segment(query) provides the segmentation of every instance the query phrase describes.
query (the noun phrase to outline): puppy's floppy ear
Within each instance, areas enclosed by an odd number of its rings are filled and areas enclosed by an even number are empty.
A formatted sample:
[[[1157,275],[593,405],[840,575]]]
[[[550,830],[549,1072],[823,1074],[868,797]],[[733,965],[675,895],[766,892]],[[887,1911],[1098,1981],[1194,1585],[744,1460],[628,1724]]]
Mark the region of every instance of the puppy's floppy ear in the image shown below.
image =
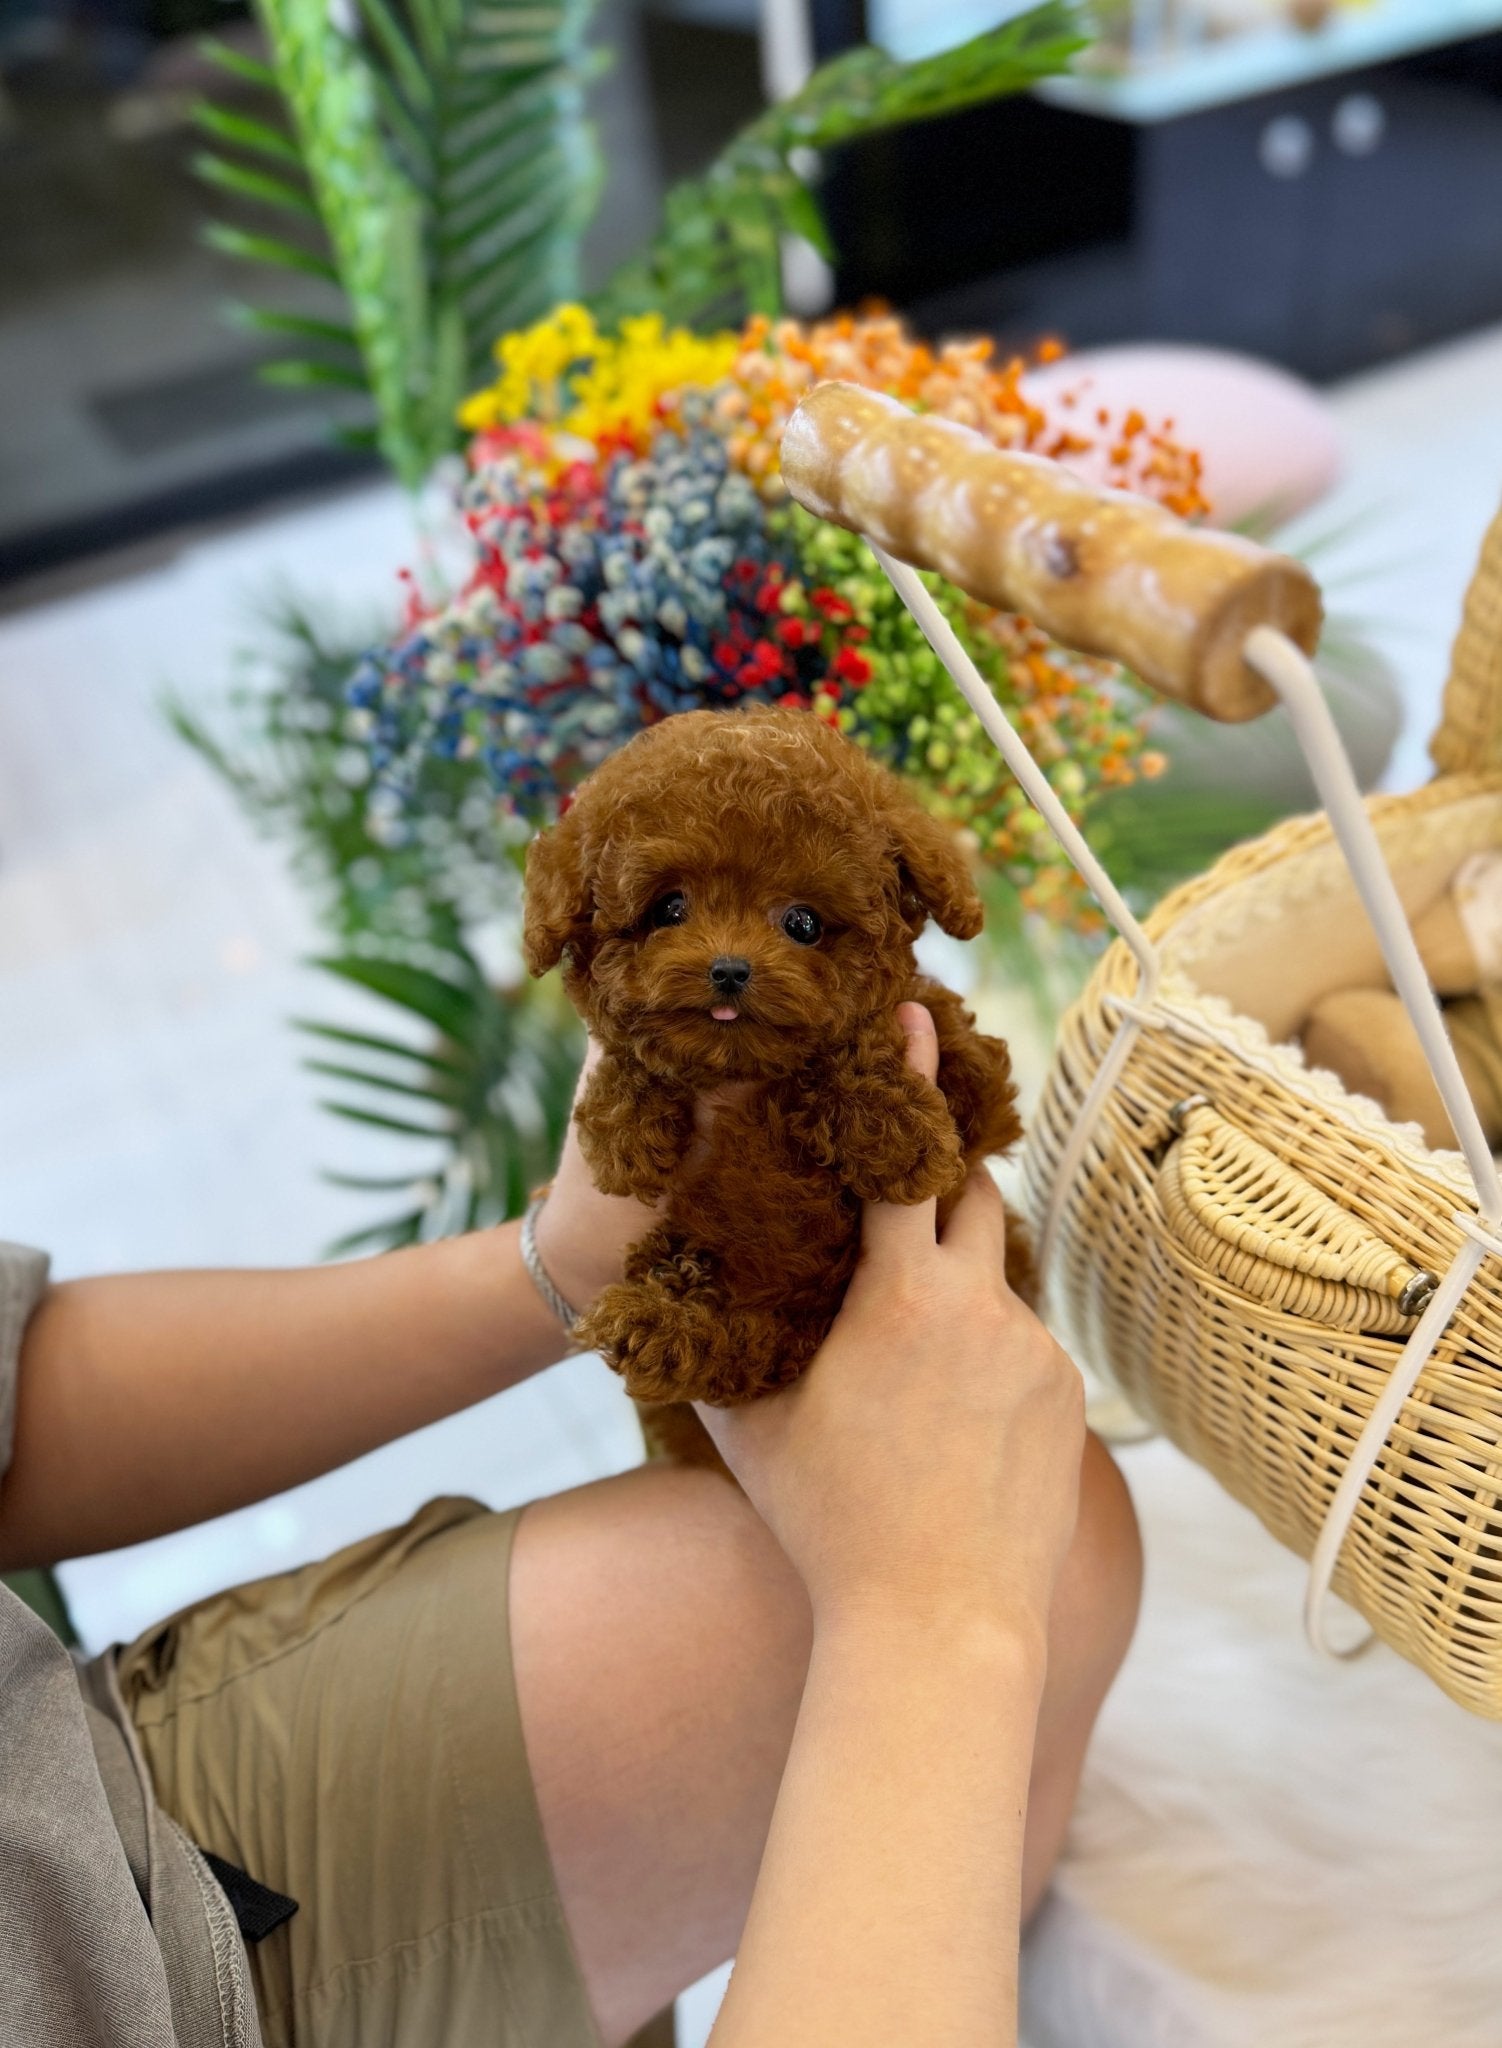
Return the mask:
[[[568,948],[578,943],[588,931],[594,906],[592,888],[586,866],[583,834],[577,804],[531,842],[526,856],[523,955],[530,973],[538,977],[557,965]]]
[[[928,812],[893,776],[888,776],[885,807],[903,886],[903,914],[915,932],[930,914],[945,932],[959,939],[971,939],[981,931],[984,919],[982,902],[975,887],[970,860],[957,833]]]

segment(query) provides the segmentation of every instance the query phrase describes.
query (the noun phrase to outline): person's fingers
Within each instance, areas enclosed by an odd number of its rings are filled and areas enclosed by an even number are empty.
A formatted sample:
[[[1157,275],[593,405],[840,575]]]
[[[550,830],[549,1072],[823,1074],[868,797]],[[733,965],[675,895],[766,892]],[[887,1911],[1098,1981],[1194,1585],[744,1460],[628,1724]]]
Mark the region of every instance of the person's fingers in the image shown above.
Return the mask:
[[[1003,1198],[993,1176],[983,1163],[970,1170],[963,1190],[944,1227],[941,1243],[946,1251],[994,1264],[997,1274],[1003,1274],[1006,1245],[1006,1213]]]
[[[757,1506],[760,1443],[753,1423],[748,1431],[746,1408],[727,1409],[696,1402],[694,1408],[727,1470],[753,1505]],[[776,1400],[774,1394],[748,1405],[754,1410]]]
[[[939,1062],[939,1048],[935,1026],[930,1012],[921,1003],[910,1001],[898,1005],[895,1015],[905,1039],[905,1057],[908,1064],[930,1081],[936,1081]]]
[[[586,1052],[576,1082],[572,1106],[577,1107],[592,1072],[603,1056],[603,1049],[592,1037],[586,1040]],[[565,1155],[577,1155],[578,1143],[575,1125],[571,1116],[565,1132],[563,1151]]]
[[[723,1455],[734,1449],[738,1440],[746,1434],[746,1409],[760,1406],[761,1402],[746,1404],[742,1407],[730,1408],[695,1402],[693,1406],[711,1439]],[[774,1396],[764,1396],[762,1400],[771,1400]]]
[[[863,1252],[878,1258],[899,1257],[904,1249],[934,1244],[936,1235],[936,1200],[910,1205],[869,1202],[864,1205],[862,1229]],[[939,1047],[932,1016],[922,1004],[904,1001],[894,1013],[905,1039],[905,1057],[908,1065],[930,1082],[936,1081],[939,1062]]]

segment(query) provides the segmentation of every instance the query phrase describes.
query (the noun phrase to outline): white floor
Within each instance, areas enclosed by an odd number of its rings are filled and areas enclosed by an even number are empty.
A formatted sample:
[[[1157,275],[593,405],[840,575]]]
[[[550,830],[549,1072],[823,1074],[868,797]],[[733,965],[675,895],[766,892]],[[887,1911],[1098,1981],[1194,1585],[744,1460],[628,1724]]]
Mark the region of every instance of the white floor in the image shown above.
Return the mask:
[[[317,1168],[349,1160],[349,1140],[316,1110],[285,1018],[332,1005],[328,989],[298,963],[317,937],[275,851],[253,840],[229,799],[165,729],[157,703],[166,684],[199,703],[217,699],[263,592],[281,580],[316,587],[320,603],[379,616],[412,543],[402,501],[377,488],[186,548],[165,565],[0,619],[0,1234],[51,1247],[60,1274],[155,1265],[305,1261],[350,1222],[349,1197],[319,1182]],[[1262,2005],[1246,1959],[1274,1954],[1232,1925],[1264,1903],[1237,1893],[1236,1815],[1292,1840],[1319,1798],[1299,1777],[1313,1762],[1365,1823],[1331,1924],[1368,1913],[1385,1964],[1300,2002],[1269,1964],[1283,2003],[1264,2008],[1279,2039],[1311,2048],[1412,2041],[1462,2048],[1502,2044],[1502,1946],[1471,1909],[1497,1893],[1498,1860],[1487,1841],[1450,1878],[1448,1927],[1477,1928],[1476,1954],[1437,1935],[1429,1858],[1445,1816],[1502,1808],[1502,1742],[1380,1654],[1363,1675],[1303,1672],[1293,1630],[1297,1568],[1173,1454],[1155,1446],[1127,1454],[1153,1548],[1147,1619],[1105,1725],[1055,1909],[1035,1945],[1029,2001],[1038,2044],[1240,2043]],[[1360,611],[1403,674],[1411,718],[1389,778],[1398,787],[1418,782],[1464,582],[1502,487],[1502,333],[1359,382],[1336,396],[1350,461],[1342,491],[1308,521],[1310,532],[1357,520],[1320,563],[1343,608]],[[574,1484],[633,1461],[635,1430],[616,1386],[596,1363],[574,1360],[500,1402],[388,1448],[343,1473],[197,1531],[65,1568],[66,1589],[88,1642],[117,1638],[197,1593],[325,1550],[401,1515],[436,1490],[466,1489],[500,1504]],[[1141,1833],[1119,1824],[1124,1801],[1167,1855],[1193,1831],[1164,1795],[1190,1753],[1258,1792],[1219,1807],[1226,1833],[1212,1883],[1197,1839],[1199,1910],[1179,1913],[1143,1874]],[[1095,2007],[1060,2005],[1062,1985],[1111,1984]],[[1264,1869],[1307,1884],[1310,1867],[1272,1857]],[[686,2027],[686,2048],[703,2036],[708,1993]],[[1468,2017],[1450,2024],[1440,1967]],[[1313,1925],[1300,1915],[1282,1945],[1288,1956]],[[1264,1589],[1250,1605],[1221,1596],[1246,1584]],[[1162,1918],[1129,1911],[1132,1887]],[[1358,1953],[1331,1937],[1325,1961]],[[1263,1676],[1294,1672],[1283,1692]]]

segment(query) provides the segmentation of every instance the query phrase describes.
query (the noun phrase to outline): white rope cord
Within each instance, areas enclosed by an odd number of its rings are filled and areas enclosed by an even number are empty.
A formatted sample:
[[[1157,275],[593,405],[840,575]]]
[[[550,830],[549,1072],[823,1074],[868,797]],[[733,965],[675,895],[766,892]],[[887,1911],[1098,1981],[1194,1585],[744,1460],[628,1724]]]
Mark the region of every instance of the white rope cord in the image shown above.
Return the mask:
[[[1476,1191],[1482,1233],[1466,1218],[1472,1241],[1461,1249],[1403,1350],[1358,1439],[1324,1521],[1311,1557],[1305,1604],[1305,1629],[1313,1647],[1333,1655],[1324,1624],[1325,1604],[1338,1559],[1362,1495],[1390,1431],[1487,1251],[1495,1248],[1502,1217],[1502,1184],[1402,905],[1317,678],[1305,657],[1283,635],[1262,627],[1248,637],[1244,658],[1274,687],[1288,715],[1356,887],[1370,919],[1392,981],[1413,1026],[1465,1159]]]
[[[1142,1029],[1153,1013],[1159,978],[1158,953],[1001,708],[917,572],[868,542],[895,590],[1032,803],[1136,960],[1139,976],[1131,1011],[1126,1010],[1077,1115],[1055,1174],[1039,1236],[1036,1261],[1045,1285],[1065,1192],[1074,1184],[1106,1103]]]
[[[1244,658],[1274,688],[1287,713],[1393,981],[1414,1029],[1471,1173],[1481,1217],[1456,1217],[1470,1238],[1444,1275],[1403,1350],[1356,1443],[1312,1551],[1305,1603],[1305,1628],[1313,1647],[1328,1655],[1354,1654],[1331,1646],[1324,1625],[1326,1600],[1345,1538],[1389,1433],[1485,1256],[1502,1254],[1502,1183],[1439,1012],[1438,1004],[1332,717],[1308,660],[1283,634],[1264,626],[1248,636]],[[1091,1144],[1099,1116],[1139,1033],[1153,1018],[1160,974],[1157,951],[1083,838],[915,571],[872,544],[875,556],[953,681],[1138,964],[1138,985],[1084,1101],[1059,1162],[1040,1236],[1038,1265],[1045,1279],[1062,1204]]]
[[[1481,1264],[1487,1248],[1476,1241],[1464,1246],[1446,1273],[1402,1351],[1359,1436],[1332,1499],[1311,1555],[1306,1583],[1303,1616],[1306,1635],[1313,1648],[1329,1657],[1348,1658],[1370,1646],[1371,1631],[1348,1646],[1335,1646],[1326,1630],[1327,1601],[1337,1563],[1362,1495],[1392,1427],[1410,1397],[1445,1328]]]

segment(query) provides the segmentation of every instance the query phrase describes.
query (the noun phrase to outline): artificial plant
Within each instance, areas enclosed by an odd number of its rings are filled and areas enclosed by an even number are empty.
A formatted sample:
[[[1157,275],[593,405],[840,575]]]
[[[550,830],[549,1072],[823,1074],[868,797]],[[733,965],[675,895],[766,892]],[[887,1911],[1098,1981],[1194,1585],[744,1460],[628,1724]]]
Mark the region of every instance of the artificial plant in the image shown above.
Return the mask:
[[[659,311],[667,323],[699,328],[736,322],[749,313],[774,314],[782,309],[781,240],[788,233],[803,235],[831,263],[837,255],[817,196],[817,154],[863,137],[924,121],[1023,91],[1062,71],[1088,43],[1074,0],[1052,0],[950,50],[906,64],[873,45],[851,50],[815,70],[796,94],[766,109],[735,138],[702,176],[675,185],[666,198],[662,228],[645,249],[625,262],[592,301],[597,316],[608,325],[636,311]]]
[[[838,316],[810,327],[755,315],[739,329],[694,338],[648,314],[603,329],[584,307],[565,305],[501,342],[492,381],[465,404],[471,474],[459,506],[475,552],[469,573],[440,597],[411,588],[404,625],[357,661],[305,621],[292,621],[275,689],[244,692],[245,726],[228,749],[180,713],[178,722],[292,850],[342,943],[336,969],[406,1014],[403,1027],[333,1036],[317,1067],[343,1085],[336,1113],[413,1141],[413,1173],[361,1186],[395,1199],[398,1211],[345,1243],[391,1243],[504,1214],[548,1165],[545,1150],[529,1174],[515,1091],[537,1002],[516,987],[517,852],[593,763],[672,710],[759,702],[802,703],[908,776],[937,810],[963,828],[1014,898],[1083,935],[1092,918],[1067,869],[859,541],[786,504],[776,459],[783,426],[802,390],[825,374],[845,375],[1043,453],[1087,446],[1083,421],[1032,402],[1016,365],[976,341],[930,349],[890,317]],[[1101,798],[1162,767],[1142,732],[1143,702],[1112,667],[1066,655],[1037,633],[948,592],[942,601],[1075,817],[1097,821]],[[1188,513],[1203,511],[1197,455],[1163,430],[1108,414],[1092,426],[1112,476]],[[528,1128],[562,1135],[574,1043],[555,1060],[531,1058],[526,1086],[554,1090]],[[504,992],[485,990],[474,955],[487,932],[510,977]],[[1007,979],[1030,949],[1002,903],[995,922],[1012,936]]]
[[[249,324],[296,347],[266,374],[366,395],[373,439],[410,487],[463,442],[459,401],[494,375],[491,345],[579,292],[581,243],[599,176],[585,105],[589,0],[521,7],[468,0],[358,0],[344,23],[320,0],[257,0],[271,62],[226,56],[266,108],[204,106],[205,174],[249,205],[275,208],[291,225],[285,237],[238,225],[214,230],[221,247],[312,281],[328,306],[241,310]],[[511,1214],[547,1167],[565,1125],[578,1041],[548,995],[482,973],[479,938],[515,913],[515,844],[461,760],[435,749],[424,761],[422,814],[389,832],[365,799],[377,764],[346,728],[346,686],[360,653],[390,625],[342,647],[296,616],[275,687],[243,698],[240,732],[227,743],[180,711],[179,723],[259,818],[292,844],[336,940],[327,968],[391,1006],[391,1029],[357,1033],[313,1023],[319,1073],[339,1084],[334,1113],[412,1141],[411,1175],[338,1179],[393,1201],[394,1213],[344,1239],[343,1248],[403,1242]],[[830,253],[812,178],[818,150],[1024,88],[1063,66],[1081,45],[1076,7],[1054,0],[955,50],[910,66],[869,49],[816,71],[799,94],[757,117],[704,174],[669,193],[659,234],[599,289],[591,308],[606,332],[643,313],[703,332],[744,313],[780,310],[782,236],[799,232]],[[1196,866],[1226,842],[1224,806],[1155,804],[1151,831],[1127,830],[1120,798],[1095,819],[1121,862],[1156,849],[1151,882]],[[1012,937],[1011,966],[1026,952],[1011,896],[994,913]],[[1183,827],[1169,851],[1165,807]]]
[[[332,940],[323,968],[385,1004],[390,1022],[363,1031],[300,1018],[309,1068],[331,1087],[322,1105],[341,1120],[380,1132],[412,1163],[380,1174],[332,1171],[325,1177],[365,1203],[369,1215],[328,1251],[376,1250],[498,1221],[519,1212],[526,1191],[548,1175],[565,1132],[581,1045],[577,1021],[554,985],[484,973],[479,956],[510,955],[504,936],[515,905],[516,872],[496,842],[493,804],[448,808],[434,801],[425,828],[393,848],[374,841],[340,721],[346,684],[374,636],[352,630],[336,639],[286,602],[277,690],[248,686],[232,701],[232,728],[215,731],[179,703],[171,708],[178,730],[230,784],[251,819],[290,851]],[[1104,794],[1091,817],[1091,841],[1139,905],[1211,862],[1233,840],[1266,829],[1279,808],[1250,789],[1241,798],[1141,786]],[[1041,1017],[1049,1017],[1085,977],[1098,942],[1068,925],[1051,925],[1041,950],[1036,920],[1025,921],[1018,890],[998,871],[981,871],[988,920],[983,940],[1009,987],[1027,994]]]

